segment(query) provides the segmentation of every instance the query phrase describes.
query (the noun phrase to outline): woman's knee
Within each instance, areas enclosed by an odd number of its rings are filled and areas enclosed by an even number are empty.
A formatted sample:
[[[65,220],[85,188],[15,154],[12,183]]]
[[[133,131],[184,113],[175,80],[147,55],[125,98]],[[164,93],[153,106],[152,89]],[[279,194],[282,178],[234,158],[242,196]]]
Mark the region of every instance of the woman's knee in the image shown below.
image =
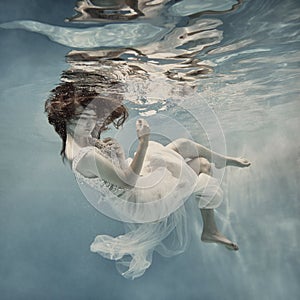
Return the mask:
[[[200,173],[204,173],[210,175],[212,174],[211,166],[210,162],[206,159],[202,157],[198,157],[198,158],[193,159],[186,163],[199,175]]]
[[[206,158],[201,157],[199,158],[200,168],[200,173],[204,173],[210,175],[212,175],[212,171],[211,164]]]

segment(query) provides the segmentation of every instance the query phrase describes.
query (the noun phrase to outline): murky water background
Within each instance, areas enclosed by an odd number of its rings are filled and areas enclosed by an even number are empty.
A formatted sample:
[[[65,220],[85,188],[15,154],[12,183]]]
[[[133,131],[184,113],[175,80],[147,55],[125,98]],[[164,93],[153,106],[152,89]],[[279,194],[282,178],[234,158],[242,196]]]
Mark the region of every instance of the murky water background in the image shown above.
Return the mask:
[[[97,234],[122,234],[122,225],[96,212],[83,197],[68,167],[63,165],[59,157],[60,142],[43,114],[43,106],[49,92],[59,81],[60,73],[69,68],[64,56],[75,47],[64,40],[64,45],[51,41],[43,35],[23,30],[0,30],[0,61],[2,74],[0,84],[1,152],[0,253],[1,299],[8,299],[252,299],[295,299],[299,297],[299,200],[300,165],[299,114],[299,30],[300,4],[297,0],[277,1],[244,1],[238,5],[235,1],[211,1],[204,4],[192,0],[170,2],[159,15],[155,14],[144,20],[140,18],[130,21],[130,39],[134,41],[135,26],[146,28],[145,40],[137,39],[132,47],[146,53],[147,57],[125,53],[121,58],[146,69],[151,79],[128,81],[129,88],[127,96],[133,114],[154,115],[164,114],[184,125],[195,139],[205,143],[202,134],[197,131],[196,121],[212,130],[209,139],[213,142],[216,137],[213,128],[222,128],[228,153],[248,157],[253,163],[249,170],[227,169],[223,183],[226,199],[218,211],[219,223],[224,232],[239,243],[240,251],[234,254],[219,246],[203,244],[195,232],[188,251],[181,255],[170,259],[155,256],[151,267],[140,280],[128,281],[118,274],[113,263],[89,252],[89,245]],[[31,20],[76,30],[89,27],[99,32],[98,24],[66,24],[62,21],[73,14],[74,1],[39,2],[31,0],[1,3],[0,21]],[[103,31],[95,46],[102,45],[105,33],[118,32],[120,23],[110,22],[110,30]],[[215,113],[220,125],[215,127],[215,121],[203,114],[206,108],[204,99]],[[199,99],[189,96],[193,85],[199,90]],[[176,93],[182,102],[176,107],[172,101]],[[126,46],[120,35],[117,46]],[[231,9],[232,5],[237,5],[233,11],[219,12]],[[188,87],[182,93],[182,86],[186,82]],[[200,13],[208,10],[216,13]],[[160,124],[168,128],[168,122]]]

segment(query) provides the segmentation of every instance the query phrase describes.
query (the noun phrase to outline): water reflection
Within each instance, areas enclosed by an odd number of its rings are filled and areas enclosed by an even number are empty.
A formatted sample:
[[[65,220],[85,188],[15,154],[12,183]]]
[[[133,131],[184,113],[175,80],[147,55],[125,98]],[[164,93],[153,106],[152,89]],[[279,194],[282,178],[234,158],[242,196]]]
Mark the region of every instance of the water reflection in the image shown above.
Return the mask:
[[[213,72],[215,64],[208,60],[203,61],[197,57],[200,52],[209,47],[220,43],[222,39],[222,31],[217,28],[223,23],[216,18],[201,18],[199,19],[191,20],[183,27],[172,26],[162,39],[152,41],[143,46],[136,45],[133,47],[116,48],[96,50],[73,50],[67,54],[67,60],[70,65],[70,70],[64,72],[62,79],[64,81],[75,81],[89,85],[102,86],[104,82],[108,82],[113,79],[118,81],[120,88],[128,101],[135,103],[150,104],[162,102],[173,96],[179,97],[183,97],[196,91],[202,79],[209,77]],[[109,86],[103,88],[108,93]],[[156,110],[162,109],[161,104]]]
[[[65,20],[75,22],[91,22],[112,21],[125,21],[132,20],[136,19],[140,17],[149,17],[152,13],[161,9],[164,4],[170,0],[103,0],[105,1],[97,0],[85,0],[81,1],[77,1],[75,9],[78,13],[74,16]]]
[[[97,0],[83,0],[81,1],[77,1],[75,8],[77,12],[75,16],[66,19],[66,21],[75,22],[88,22],[117,21],[124,21],[133,20],[139,18],[147,18],[154,17],[162,13],[162,12],[167,6],[168,14],[179,17],[189,16],[198,17],[205,14],[225,13],[237,9],[241,4],[243,0],[227,0],[219,2],[211,0],[203,2],[199,2],[199,0],[184,0],[180,1],[160,0]]]
[[[68,55],[68,58],[77,59],[81,56],[84,61],[107,60],[120,60],[129,64],[129,68],[136,68],[143,72],[149,73],[148,77],[157,78],[163,77],[168,86],[170,81],[183,82],[192,88],[197,87],[203,78],[207,78],[213,71],[215,63],[207,59],[202,61],[199,54],[219,44],[223,38],[223,32],[219,27],[224,23],[215,16],[236,9],[240,2],[229,0],[218,6],[212,1],[201,6],[191,0],[174,2],[166,0],[154,1],[121,0],[99,1],[77,1],[75,9],[79,14],[67,20],[84,22],[97,21],[106,22],[102,26],[85,28],[67,27],[60,27],[33,21],[17,21],[1,24],[2,28],[11,29],[20,28],[36,32],[45,35],[55,42],[68,46],[74,49],[85,49]],[[214,13],[214,17],[200,17],[199,13]],[[179,14],[182,4],[185,10],[183,15]],[[124,22],[138,18],[133,22]],[[147,92],[151,92],[151,89],[147,88]],[[112,21],[114,24],[105,24]],[[91,51],[96,48],[101,50]],[[87,49],[91,50],[84,54]],[[125,23],[114,23],[120,21]]]

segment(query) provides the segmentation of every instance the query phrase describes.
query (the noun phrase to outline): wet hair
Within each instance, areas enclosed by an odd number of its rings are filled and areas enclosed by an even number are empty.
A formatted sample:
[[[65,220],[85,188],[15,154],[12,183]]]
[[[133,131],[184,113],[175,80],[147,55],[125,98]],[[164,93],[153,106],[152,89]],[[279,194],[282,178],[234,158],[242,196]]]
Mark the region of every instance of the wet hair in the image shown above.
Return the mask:
[[[76,86],[72,83],[65,82],[53,89],[50,96],[45,103],[45,111],[47,114],[49,123],[54,126],[54,128],[62,140],[62,148],[60,153],[64,161],[67,136],[67,124],[74,120],[79,119],[81,112],[80,108],[84,108],[91,104],[99,119],[103,119],[103,123],[98,127],[98,139],[100,136],[101,132],[107,130],[107,126],[112,123],[117,129],[124,123],[128,116],[128,112],[125,106],[121,104],[122,102],[122,97],[118,94],[113,94],[102,96],[94,89]]]

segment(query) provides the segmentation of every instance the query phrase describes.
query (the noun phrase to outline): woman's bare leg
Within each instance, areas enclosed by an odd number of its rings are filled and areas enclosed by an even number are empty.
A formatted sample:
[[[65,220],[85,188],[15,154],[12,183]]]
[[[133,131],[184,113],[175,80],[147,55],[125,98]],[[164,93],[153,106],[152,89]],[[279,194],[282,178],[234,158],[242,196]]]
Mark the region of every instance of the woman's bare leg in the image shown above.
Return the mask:
[[[226,166],[248,167],[251,163],[249,161],[243,158],[236,158],[227,156],[214,152],[202,145],[191,140],[183,138],[180,138],[167,145],[166,147],[171,149],[175,151],[180,154],[184,158],[189,158],[194,159],[192,158],[202,157],[206,159],[210,162],[215,164],[216,168],[222,168]]]
[[[219,243],[225,245],[228,249],[237,251],[239,249],[237,244],[234,243],[228,239],[222,234],[219,231],[216,224],[214,216],[214,210],[212,209],[200,209],[203,221],[203,231],[201,236],[201,240],[204,242],[213,243]]]
[[[200,209],[203,222],[203,231],[201,237],[202,242],[219,243],[225,245],[228,249],[233,250],[239,250],[238,246],[228,239],[222,234],[219,231],[216,224],[214,216],[214,209]],[[209,161],[206,159],[201,157],[197,157],[188,162],[188,165],[198,174],[203,173],[211,175],[211,167]]]

